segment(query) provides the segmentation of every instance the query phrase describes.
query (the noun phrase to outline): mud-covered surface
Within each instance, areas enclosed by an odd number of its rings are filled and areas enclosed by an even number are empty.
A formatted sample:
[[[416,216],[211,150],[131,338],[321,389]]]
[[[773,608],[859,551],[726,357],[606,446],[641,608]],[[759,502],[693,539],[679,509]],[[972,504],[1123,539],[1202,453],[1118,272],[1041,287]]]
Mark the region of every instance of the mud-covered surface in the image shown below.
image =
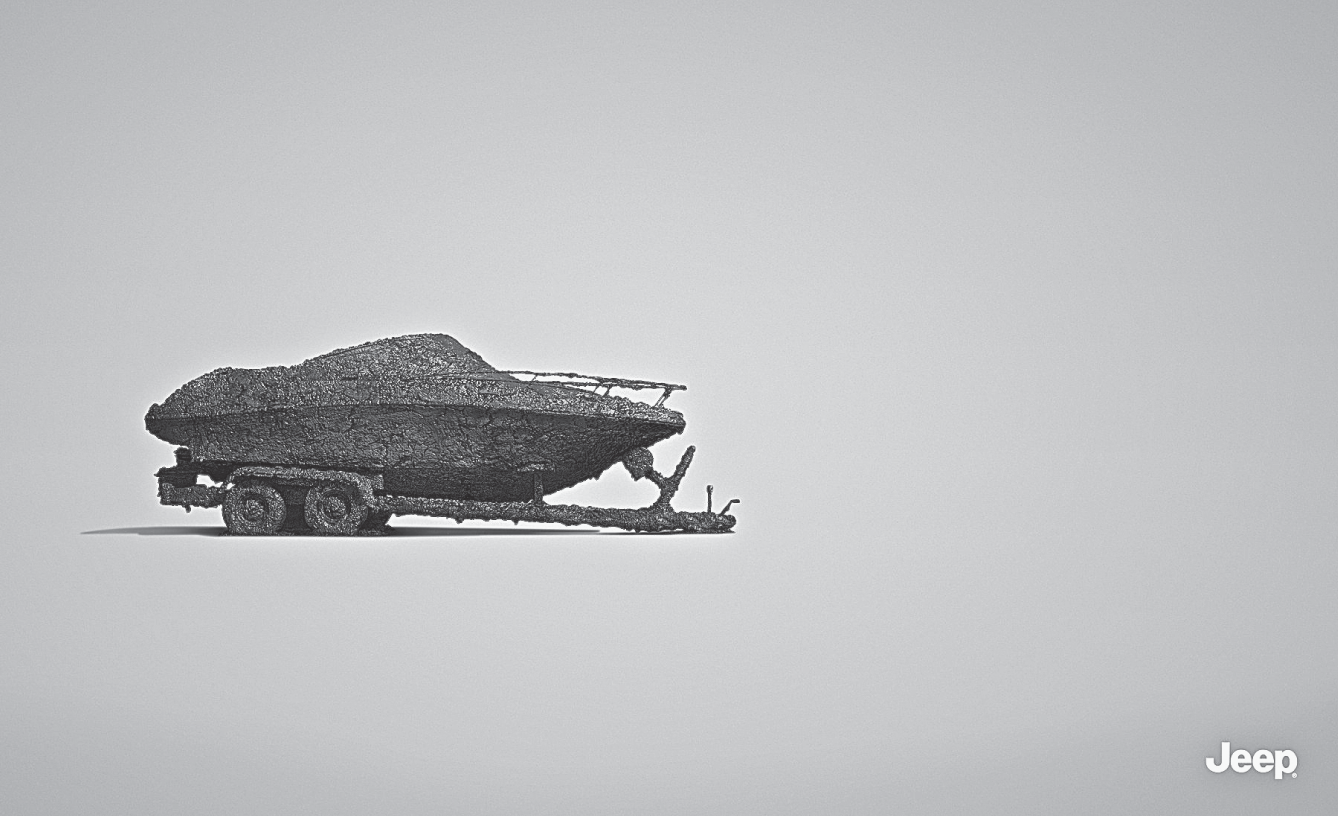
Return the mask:
[[[164,440],[189,448],[203,468],[215,463],[255,464],[354,470],[384,474],[388,491],[405,495],[483,501],[516,501],[531,497],[537,484],[545,495],[598,476],[630,450],[648,446],[684,430],[683,415],[669,409],[569,386],[521,380],[497,370],[448,335],[428,334],[392,338],[332,352],[294,366],[257,369],[221,368],[190,381],[148,412],[145,427]]]
[[[636,419],[523,413],[515,410],[444,406],[359,406],[321,409],[277,409],[266,413],[162,421],[166,434],[188,446],[196,458],[208,462],[261,462],[272,465],[382,473],[387,491],[400,494],[501,501],[531,498],[534,472],[539,472],[546,495],[602,474],[629,450],[652,444],[672,431],[671,427]]]
[[[736,519],[728,514],[729,504],[720,512],[710,512],[710,486],[707,512],[679,512],[670,505],[694,457],[695,447],[688,446],[671,476],[656,471],[652,453],[643,447],[628,452],[621,461],[634,480],[648,479],[659,487],[659,497],[646,508],[606,508],[576,505],[550,505],[543,501],[542,484],[535,481],[528,501],[496,501],[399,495],[388,492],[382,477],[350,472],[268,466],[243,466],[234,470],[225,485],[213,487],[193,484],[198,466],[184,449],[178,451],[178,465],[159,470],[159,494],[162,504],[190,507],[223,507],[224,520],[231,535],[385,535],[392,517],[406,515],[436,516],[464,520],[504,520],[615,528],[636,532],[724,533],[732,530]],[[521,474],[537,479],[542,472]],[[326,504],[336,500],[337,507]]]
[[[458,523],[467,520],[502,520],[553,523],[571,526],[583,525],[618,528],[636,532],[722,533],[731,531],[737,520],[724,512],[680,512],[672,509],[671,502],[694,457],[696,447],[688,446],[672,475],[663,475],[653,467],[653,454],[641,447],[624,455],[623,464],[634,479],[648,479],[659,487],[659,497],[647,508],[606,508],[576,505],[549,505],[537,499],[527,502],[490,502],[397,496],[382,496],[377,506],[382,512],[394,515],[422,515],[454,518]]]
[[[392,496],[384,498],[379,506],[397,515],[416,515],[452,518],[459,522],[470,520],[500,520],[553,523],[571,526],[582,525],[621,529],[639,532],[723,533],[731,531],[737,521],[732,515],[714,513],[674,511],[666,506],[636,509],[604,508],[576,505],[554,505],[529,502],[485,502]]]
[[[222,504],[225,490],[219,486],[193,485],[179,487],[165,480],[160,478],[159,483],[159,496],[161,504],[183,506],[188,510],[193,507],[206,508],[218,507]]]
[[[256,369],[221,368],[188,382],[145,415],[146,428],[178,446],[175,465],[158,471],[160,501],[187,508],[221,506],[231,533],[257,535],[384,535],[392,515],[411,515],[583,525],[649,532],[729,532],[736,520],[723,512],[676,512],[670,505],[695,451],[690,446],[671,475],[656,472],[648,446],[684,430],[683,416],[661,404],[682,385],[560,373],[520,372],[528,381],[495,369],[448,335],[426,334],[385,339],[332,352],[293,366]],[[660,488],[660,496],[649,508],[631,509],[546,504],[543,496],[595,477],[620,461],[634,479],[649,479]],[[653,388],[663,392],[654,406],[610,395],[613,388]],[[201,475],[223,484],[212,486],[196,484]]]

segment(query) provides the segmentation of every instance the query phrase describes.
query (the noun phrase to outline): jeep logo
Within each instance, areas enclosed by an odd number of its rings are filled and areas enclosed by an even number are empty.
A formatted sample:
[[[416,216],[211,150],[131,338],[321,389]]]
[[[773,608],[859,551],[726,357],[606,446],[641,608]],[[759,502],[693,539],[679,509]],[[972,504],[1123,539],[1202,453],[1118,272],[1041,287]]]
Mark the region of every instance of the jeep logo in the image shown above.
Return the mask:
[[[1275,780],[1281,780],[1284,774],[1289,774],[1294,778],[1298,762],[1296,754],[1291,750],[1272,750],[1263,749],[1252,752],[1242,749],[1231,752],[1230,742],[1221,742],[1221,759],[1216,763],[1211,755],[1205,759],[1207,768],[1214,773],[1223,773],[1229,767],[1237,773],[1246,773],[1252,768],[1259,773],[1273,771]]]

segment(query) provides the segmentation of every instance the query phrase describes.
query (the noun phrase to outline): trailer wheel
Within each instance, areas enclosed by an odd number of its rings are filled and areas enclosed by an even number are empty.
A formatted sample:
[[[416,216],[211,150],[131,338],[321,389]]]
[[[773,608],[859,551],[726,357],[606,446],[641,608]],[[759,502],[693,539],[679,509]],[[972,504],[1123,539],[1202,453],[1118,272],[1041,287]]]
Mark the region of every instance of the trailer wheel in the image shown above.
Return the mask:
[[[367,518],[368,508],[355,488],[346,484],[324,483],[309,489],[305,501],[305,519],[315,533],[325,535],[353,535]]]
[[[237,535],[274,535],[286,520],[287,511],[284,499],[275,488],[262,482],[246,481],[237,484],[228,489],[223,502],[222,514],[228,530]]]

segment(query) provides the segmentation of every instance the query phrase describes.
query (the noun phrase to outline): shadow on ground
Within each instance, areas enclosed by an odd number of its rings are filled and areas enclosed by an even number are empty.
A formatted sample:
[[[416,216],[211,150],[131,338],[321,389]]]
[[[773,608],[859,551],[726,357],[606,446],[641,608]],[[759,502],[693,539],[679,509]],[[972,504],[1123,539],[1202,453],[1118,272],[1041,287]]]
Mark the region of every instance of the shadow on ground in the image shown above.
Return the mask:
[[[383,536],[358,536],[382,538],[413,537],[527,536],[541,535],[591,535],[602,534],[597,530],[581,530],[526,528],[513,529],[460,527],[456,528],[397,526],[392,528]],[[125,527],[83,531],[83,535],[191,536],[220,537],[229,535],[223,526],[146,526],[142,527]]]

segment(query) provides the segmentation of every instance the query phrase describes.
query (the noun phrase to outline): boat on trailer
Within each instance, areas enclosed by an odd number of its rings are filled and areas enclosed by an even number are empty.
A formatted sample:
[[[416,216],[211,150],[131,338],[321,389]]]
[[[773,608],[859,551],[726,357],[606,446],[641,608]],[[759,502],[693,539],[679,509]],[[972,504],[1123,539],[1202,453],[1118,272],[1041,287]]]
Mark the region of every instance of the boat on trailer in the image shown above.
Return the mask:
[[[680,513],[668,505],[694,453],[690,447],[672,476],[655,472],[648,447],[683,431],[685,419],[664,402],[684,385],[562,372],[500,371],[447,334],[417,334],[379,340],[321,355],[296,365],[254,369],[219,368],[187,383],[146,413],[146,429],[163,440],[178,445],[176,465],[158,471],[160,501],[185,508],[222,506],[229,531],[242,535],[305,531],[333,534],[383,530],[390,516],[405,514],[586,524],[650,531],[724,532],[735,524],[726,511],[707,513]],[[623,509],[546,504],[544,496],[598,476],[620,461],[634,478],[650,478],[662,493],[649,508]],[[614,389],[660,392],[653,405],[613,394]],[[219,485],[199,485],[202,474]]]

